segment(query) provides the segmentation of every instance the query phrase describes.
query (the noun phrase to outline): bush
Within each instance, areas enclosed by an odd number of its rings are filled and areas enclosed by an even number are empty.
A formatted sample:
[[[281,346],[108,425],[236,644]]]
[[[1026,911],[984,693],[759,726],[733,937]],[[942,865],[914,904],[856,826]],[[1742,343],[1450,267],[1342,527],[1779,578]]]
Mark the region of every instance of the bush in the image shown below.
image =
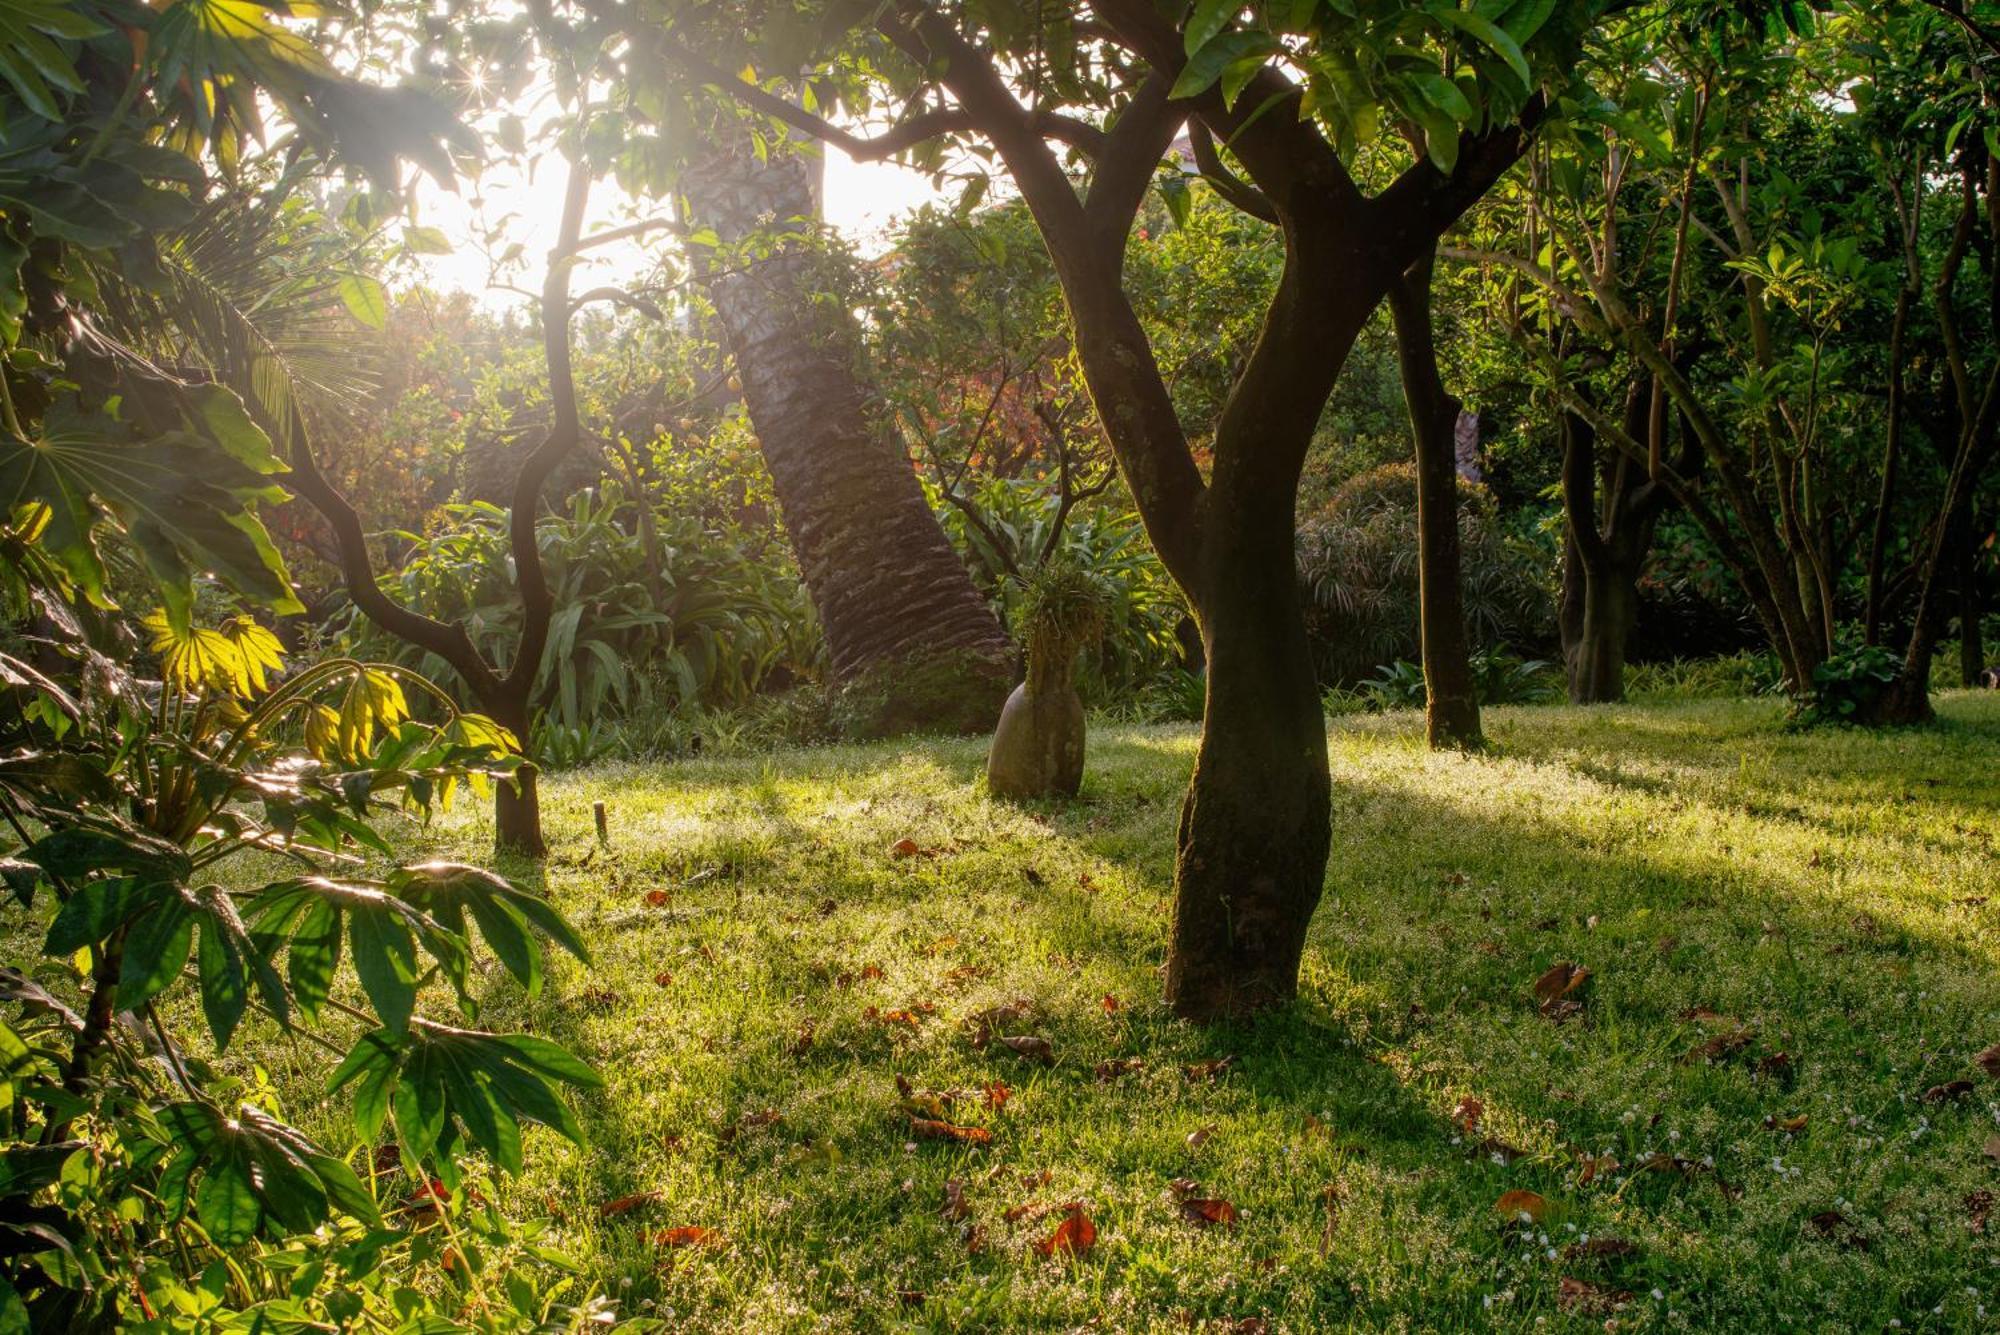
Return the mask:
[[[1778,694],[1783,688],[1783,667],[1770,651],[1745,651],[1714,658],[1668,660],[1663,662],[1626,665],[1627,696],[1669,699],[1734,699]]]
[[[1412,463],[1396,463],[1361,474],[1340,487],[1317,514],[1300,526],[1299,569],[1316,667],[1323,682],[1343,686],[1359,683],[1379,666],[1417,657],[1420,651],[1416,473]],[[1506,642],[1535,644],[1547,641],[1552,629],[1552,602],[1545,575],[1547,562],[1504,532],[1489,492],[1478,484],[1459,481],[1461,564],[1467,629],[1474,645],[1492,649]]]
[[[535,750],[545,764],[582,763],[621,748],[615,724],[696,709],[741,707],[763,690],[817,673],[822,652],[810,604],[784,549],[738,530],[675,514],[655,514],[651,540],[615,483],[573,495],[565,513],[545,517],[536,529],[556,608],[539,672]],[[413,553],[388,582],[396,597],[425,614],[466,624],[483,653],[506,662],[519,636],[519,605],[512,578],[507,511],[478,501],[445,508],[446,526],[426,536],[410,535]],[[355,651],[443,677],[447,666],[350,612],[341,628]]]
[[[1881,704],[1900,673],[1901,657],[1885,646],[1851,644],[1841,648],[1814,669],[1811,693],[1794,703],[1793,717],[1803,726],[1817,726],[1832,723],[1868,723],[1875,720]]]
[[[1545,703],[1553,697],[1556,691],[1550,677],[1551,664],[1541,660],[1523,660],[1500,648],[1476,652],[1471,659],[1475,693],[1480,705]],[[1373,707],[1384,710],[1422,708],[1428,703],[1426,682],[1420,662],[1400,660],[1380,667],[1375,676],[1361,683],[1360,698]],[[1328,712],[1350,712],[1345,694],[1336,690],[1331,693],[1337,705]]]

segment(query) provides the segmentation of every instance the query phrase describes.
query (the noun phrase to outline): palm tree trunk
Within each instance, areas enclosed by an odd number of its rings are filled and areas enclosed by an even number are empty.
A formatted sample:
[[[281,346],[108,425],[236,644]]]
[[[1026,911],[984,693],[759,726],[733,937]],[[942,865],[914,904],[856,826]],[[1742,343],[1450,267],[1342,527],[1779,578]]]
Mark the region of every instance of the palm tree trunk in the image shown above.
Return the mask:
[[[813,296],[829,290],[822,266],[847,263],[844,256],[815,244],[815,201],[809,165],[796,156],[774,153],[761,163],[747,151],[722,152],[683,178],[689,222],[714,229],[722,244],[706,262],[706,278],[804,579],[824,631],[848,729],[862,737],[917,730],[976,731],[992,728],[1013,682],[1013,645],[939,526],[900,443],[870,407],[853,317]]]

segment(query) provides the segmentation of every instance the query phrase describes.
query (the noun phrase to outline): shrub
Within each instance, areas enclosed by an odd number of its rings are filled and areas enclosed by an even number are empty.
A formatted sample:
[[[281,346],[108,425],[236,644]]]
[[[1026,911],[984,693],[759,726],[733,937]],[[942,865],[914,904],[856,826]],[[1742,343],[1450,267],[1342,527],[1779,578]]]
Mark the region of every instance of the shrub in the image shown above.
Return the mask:
[[[1500,648],[1475,652],[1471,660],[1475,692],[1481,705],[1496,705],[1542,703],[1552,699],[1556,691],[1550,676],[1553,665],[1541,660],[1523,660]],[[1377,709],[1425,708],[1427,701],[1426,681],[1420,663],[1410,660],[1401,660],[1381,666],[1375,675],[1361,684],[1361,698]],[[1347,696],[1337,690],[1329,693],[1344,706]],[[1328,712],[1348,712],[1343,707]]]
[[[1299,569],[1316,666],[1323,681],[1336,685],[1358,684],[1378,666],[1416,657],[1420,651],[1420,611],[1415,468],[1400,462],[1362,473],[1339,488],[1318,513],[1300,526]],[[1544,642],[1550,633],[1552,604],[1545,576],[1546,563],[1503,531],[1490,493],[1482,486],[1459,481],[1461,565],[1467,630],[1475,646]]]
[[[1835,723],[1872,723],[1891,686],[1899,676],[1902,661],[1895,652],[1880,645],[1854,645],[1841,647],[1814,670],[1811,693],[1795,702],[1793,716],[1803,727]]]

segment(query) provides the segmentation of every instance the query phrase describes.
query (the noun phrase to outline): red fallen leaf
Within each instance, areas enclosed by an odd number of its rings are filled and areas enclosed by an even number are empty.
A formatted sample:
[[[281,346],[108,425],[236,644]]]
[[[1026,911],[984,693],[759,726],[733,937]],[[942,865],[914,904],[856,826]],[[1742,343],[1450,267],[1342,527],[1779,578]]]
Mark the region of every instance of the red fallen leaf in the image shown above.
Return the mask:
[[[627,1213],[662,1199],[662,1193],[657,1190],[649,1190],[621,1197],[602,1203],[599,1208],[600,1218],[609,1218]]]
[[[1995,1194],[1989,1189],[1980,1189],[1967,1194],[1962,1201],[1969,1215],[1968,1224],[1970,1231],[1976,1234],[1983,1234],[1995,1204]]]
[[[789,1053],[794,1056],[803,1056],[810,1050],[816,1040],[815,1028],[811,1020],[802,1023],[793,1042],[788,1047]]]
[[[1018,1036],[1000,1036],[997,1041],[1020,1057],[1041,1062],[1046,1065],[1052,1065],[1055,1061],[1051,1042],[1044,1037],[1022,1035]]]
[[[450,1198],[450,1190],[440,1179],[432,1178],[419,1186],[404,1198],[404,1207],[414,1214],[439,1213]]]
[[[917,856],[924,850],[913,838],[904,837],[892,844],[890,850],[891,856],[896,859],[905,859]]]
[[[1035,1250],[1044,1257],[1051,1257],[1061,1252],[1078,1257],[1087,1254],[1094,1246],[1097,1234],[1095,1226],[1080,1203],[1073,1203],[1066,1207],[1068,1214],[1049,1238],[1035,1242]]]
[[[1517,1222],[1523,1215],[1536,1224],[1543,1220],[1548,1209],[1548,1203],[1544,1197],[1532,1191],[1516,1189],[1504,1193],[1494,1202],[1493,1210],[1508,1222]]]
[[[1110,994],[1106,994],[1101,998],[1100,1005],[1105,1014],[1111,1014],[1117,1012],[1120,1008],[1121,1004],[1116,997]]]
[[[1485,1109],[1483,1102],[1475,1097],[1466,1096],[1457,1101],[1451,1116],[1467,1136],[1479,1134],[1483,1120]]]
[[[966,1254],[972,1256],[982,1253],[985,1249],[987,1241],[986,1227],[982,1224],[973,1223],[967,1225],[962,1236]]]
[[[878,965],[868,964],[861,969],[858,977],[864,981],[883,978],[883,972]]]
[[[1180,1202],[1181,1213],[1188,1221],[1202,1225],[1233,1225],[1239,1216],[1236,1207],[1227,1199],[1191,1197]]]
[[[1973,1061],[1989,1077],[2000,1081],[2000,1043],[1995,1043],[1974,1056]]]
[[[1143,1058],[1131,1057],[1111,1059],[1097,1063],[1095,1070],[1095,1078],[1098,1083],[1110,1083],[1126,1075],[1144,1069],[1146,1064]]]
[[[644,902],[649,906],[658,908],[670,906],[673,897],[669,890],[655,888],[647,892],[644,897]]]
[[[1596,1258],[1620,1258],[1636,1254],[1639,1250],[1636,1245],[1624,1239],[1613,1237],[1596,1237],[1586,1242],[1574,1243],[1564,1248],[1562,1254],[1565,1259]]]
[[[610,989],[593,987],[581,993],[579,998],[585,1005],[595,1009],[605,1009],[617,1006],[621,999],[618,993]]]
[[[1183,1066],[1183,1077],[1190,1082],[1212,1081],[1232,1067],[1238,1059],[1234,1053],[1218,1059]]]
[[[1609,1316],[1630,1304],[1634,1296],[1629,1290],[1618,1290],[1565,1276],[1559,1280],[1557,1306],[1562,1312],[1594,1317]]]
[[[1020,1183],[1023,1188],[1031,1191],[1052,1183],[1055,1175],[1052,1169],[1045,1168],[1036,1172],[1020,1175]]]
[[[387,1175],[400,1171],[402,1162],[400,1149],[398,1145],[391,1143],[375,1147],[372,1153],[373,1172],[377,1175]]]
[[[1078,876],[1078,885],[1084,892],[1092,894],[1099,893],[1101,888],[1088,871],[1081,871]]]
[[[947,1180],[944,1186],[945,1203],[940,1211],[946,1219],[963,1220],[970,1214],[970,1207],[965,1197],[963,1180],[955,1178]]]
[[[907,1009],[882,1010],[874,1006],[869,1006],[864,1012],[864,1018],[887,1027],[900,1025],[914,1030],[920,1026],[921,1021],[917,1014]]]
[[[1013,1093],[1003,1082],[995,1081],[986,1085],[982,1091],[982,1095],[988,1107],[994,1111],[1002,1111]]]
[[[661,1230],[655,1233],[652,1240],[656,1246],[676,1249],[693,1246],[705,1246],[720,1245],[723,1239],[719,1231],[701,1226],[681,1226]]]
[[[662,971],[655,975],[653,980],[656,985],[663,988],[673,985],[674,977],[671,972]]]
[[[926,1118],[912,1117],[910,1121],[913,1134],[920,1138],[938,1139],[977,1145],[991,1144],[992,1134],[983,1127],[963,1126]]]
[[[1926,1090],[1921,1097],[1923,1102],[1934,1104],[1955,1101],[1971,1093],[1975,1087],[1970,1080],[1959,1079],[1933,1086]]]

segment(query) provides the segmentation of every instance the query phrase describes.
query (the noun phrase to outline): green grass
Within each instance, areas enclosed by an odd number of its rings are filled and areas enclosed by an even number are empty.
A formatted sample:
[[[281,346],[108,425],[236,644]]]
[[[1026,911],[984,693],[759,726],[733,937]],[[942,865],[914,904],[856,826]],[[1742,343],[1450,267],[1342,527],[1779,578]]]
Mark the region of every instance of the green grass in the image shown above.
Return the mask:
[[[978,743],[911,743],[581,772],[548,783],[546,889],[588,934],[596,963],[559,969],[542,998],[524,1002],[496,980],[487,1023],[528,1026],[578,1048],[609,1082],[585,1101],[588,1149],[541,1134],[501,1203],[516,1216],[545,1215],[592,1283],[677,1330],[1213,1329],[1258,1316],[1273,1330],[1603,1328],[1604,1318],[1558,1306],[1563,1276],[1633,1293],[1619,1329],[1988,1329],[2000,1309],[2000,1247],[1973,1226],[1970,1193],[2000,1189],[2000,1164],[1982,1153],[2000,1118],[2000,1091],[1969,1059],[2000,1036],[2000,904],[1993,860],[2000,697],[1954,694],[1934,729],[1887,735],[1785,732],[1771,702],[1491,711],[1485,757],[1429,755],[1412,715],[1345,718],[1332,728],[1335,844],[1295,1009],[1241,1029],[1175,1023],[1157,1003],[1178,799],[1194,752],[1189,728],[1098,728],[1081,801],[1019,808],[984,798]],[[1002,1111],[972,1099],[953,1114],[991,1129],[990,1147],[914,1141],[893,1081],[936,1090],[1011,1087]],[[1051,1067],[970,1040],[967,1017],[1011,998],[1029,998],[1036,1017],[1005,1028],[1051,1040]],[[1008,1226],[1006,1209],[1081,1200],[1100,1233],[1082,1260],[1036,1255],[1057,1217]],[[1559,1024],[1536,1013],[1535,978],[1565,959],[1595,972],[1582,1015]],[[1201,1228],[1180,1217],[1170,1183],[1180,1177],[1242,1211],[1234,1227]],[[488,837],[482,813],[464,812],[424,841],[475,858]],[[955,1178],[987,1243],[975,1256],[939,1208]],[[1547,1219],[1522,1230],[1493,1209],[1514,1188],[1544,1196]],[[718,1229],[722,1245],[663,1252],[650,1235],[684,1224]],[[1748,1046],[1715,1064],[1687,1054],[1741,1023]],[[600,1203],[645,1190],[659,1203],[601,1220]],[[1571,1257],[1585,1237],[1630,1242],[1624,1257]],[[590,802],[610,805],[611,850],[593,848]],[[1925,1089],[1962,1077],[1977,1083],[1962,1099],[1927,1105]],[[1609,1153],[1622,1166],[1583,1183],[1580,1155]],[[1145,1068],[1100,1084],[1097,1063],[1132,1056]],[[1219,1078],[1190,1082],[1183,1066],[1234,1055]],[[1485,1105],[1477,1137],[1453,1120],[1463,1097]],[[913,1027],[869,1019],[868,1009],[922,1011]],[[1689,1160],[1687,1171],[1639,1171],[1654,1153]],[[904,837],[937,855],[893,858]],[[1764,1125],[1802,1115],[1796,1135]]]

